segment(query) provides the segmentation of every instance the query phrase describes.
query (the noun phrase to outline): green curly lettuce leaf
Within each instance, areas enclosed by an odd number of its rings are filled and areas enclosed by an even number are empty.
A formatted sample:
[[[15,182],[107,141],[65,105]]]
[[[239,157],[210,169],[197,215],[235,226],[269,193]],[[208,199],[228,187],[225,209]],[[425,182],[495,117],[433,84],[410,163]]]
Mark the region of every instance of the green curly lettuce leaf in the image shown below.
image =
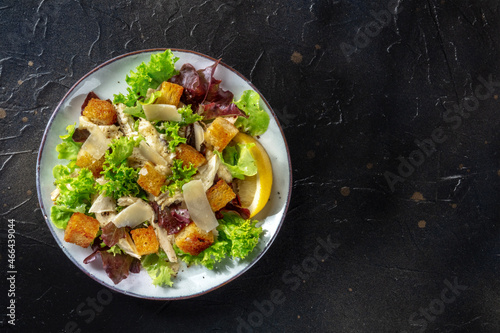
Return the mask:
[[[181,114],[182,118],[180,122],[173,121],[169,121],[161,122],[155,125],[158,132],[165,135],[165,139],[168,141],[169,151],[174,152],[177,146],[182,143],[186,143],[187,139],[180,135],[180,128],[191,124],[204,118],[203,117],[193,112],[190,104],[179,109],[178,110],[179,114]]]
[[[123,103],[129,107],[134,106],[139,99],[141,100],[145,99],[148,88],[156,89],[162,82],[167,80],[177,73],[175,69],[175,63],[179,58],[174,56],[171,50],[167,50],[162,53],[152,54],[149,62],[143,62],[137,67],[135,71],[131,71],[129,75],[126,76],[126,81],[129,86],[127,89],[127,94],[125,95],[121,93],[114,96],[114,104]]]
[[[171,121],[165,121],[167,122],[162,122],[155,124],[155,127],[158,132],[165,135],[165,140],[168,141],[168,145],[170,152],[174,152],[177,146],[182,143],[186,143],[187,139],[181,136],[179,132],[180,130],[180,126],[179,122]]]
[[[139,103],[136,104],[138,105],[127,107],[126,106],[123,110],[123,112],[137,118],[142,118],[146,119],[146,118],[142,105]]]
[[[194,123],[203,119],[203,116],[193,112],[191,105],[186,105],[179,109],[178,108],[178,113],[182,115],[182,119],[179,123],[180,126],[186,126]]]
[[[239,144],[239,143],[233,146],[228,146],[223,150],[222,154],[216,150],[215,152],[218,156],[223,164],[227,167],[233,177],[234,178],[243,179],[247,176],[253,176],[257,174],[257,166],[255,160],[249,149],[256,145],[254,143],[246,144]]]
[[[170,196],[173,196],[176,191],[181,191],[183,185],[187,183],[192,180],[192,177],[197,173],[197,168],[190,163],[187,167],[183,166],[183,161],[179,159],[174,159],[171,168],[172,174],[167,177],[168,185],[163,185],[160,192],[165,192],[168,190]]]
[[[223,213],[223,218],[218,220],[220,222],[217,228],[219,235],[213,245],[196,256],[193,256],[184,252],[174,245],[174,249],[179,257],[189,265],[202,265],[212,270],[217,263],[228,257],[244,259],[251,253],[257,244],[262,231],[262,227],[256,227],[257,220],[246,220],[242,218],[237,214],[229,212]]]
[[[59,181],[69,176],[78,168],[76,165],[76,160],[72,160],[66,165],[61,165],[63,164],[57,165],[55,166],[52,171],[55,179],[55,184],[56,186],[59,182]]]
[[[81,213],[85,213],[87,205],[86,204],[82,204],[76,207],[68,207],[64,205],[55,205],[51,207],[51,220],[56,227],[60,229],[65,229],[69,220],[73,214],[73,213],[77,212]]]
[[[114,139],[110,145],[111,152],[107,151],[105,155],[105,160],[101,174],[107,182],[104,184],[99,184],[97,185],[99,192],[106,196],[111,196],[117,199],[124,196],[136,196],[140,193],[141,189],[137,182],[139,170],[137,170],[128,166],[127,158],[132,154],[134,147],[138,146],[142,138],[133,139],[133,138],[123,136],[117,139]]]
[[[179,258],[181,258],[188,266],[195,265],[202,265],[206,267],[211,270],[214,269],[215,264],[221,261],[226,258],[229,251],[230,245],[227,241],[223,240],[219,241],[218,239],[213,245],[196,256],[193,256],[180,250],[175,244],[174,249]]]
[[[152,93],[144,102],[138,101],[137,105],[124,108],[123,112],[127,114],[131,115],[137,118],[142,118],[147,119],[143,107],[143,105],[153,104],[160,95],[161,97],[161,92],[159,91],[155,91],[157,92]],[[136,126],[134,126],[134,130],[137,130]]]
[[[124,164],[117,165],[119,166],[113,165],[105,166],[102,174],[107,181],[106,183],[102,185],[98,184],[99,192],[106,196],[111,196],[117,199],[124,196],[137,196],[141,190],[137,183],[138,175],[138,170],[129,167]]]
[[[235,126],[242,132],[247,133],[252,136],[262,135],[267,130],[270,120],[269,116],[260,106],[260,96],[255,91],[251,90],[245,90],[240,99],[237,101],[235,103],[239,109],[243,111],[249,118],[239,116],[236,122],[235,121]]]
[[[251,253],[259,241],[259,237],[262,232],[262,227],[256,227],[258,221],[249,219],[245,220],[236,214],[227,212],[224,215],[223,219],[219,220],[220,224],[218,228],[219,232],[219,239],[222,241],[226,240],[230,243],[229,255],[233,258],[237,258],[244,259]]]
[[[110,145],[111,151],[106,151],[105,160],[104,164],[114,164],[116,165],[124,163],[128,157],[132,154],[133,148],[138,146],[143,139],[142,137],[135,139],[131,137],[123,136],[117,138],[112,141]]]
[[[116,244],[114,245],[107,250],[107,252],[113,254],[113,256],[117,255],[122,254],[124,253],[122,249],[117,245]]]
[[[97,193],[96,184],[92,174],[88,169],[81,169],[79,173],[76,177],[71,177],[72,174],[62,175],[56,179],[56,184],[60,191],[60,193],[51,209],[51,220],[57,228],[65,229],[72,214],[76,212],[87,213],[91,203],[91,196],[96,193]]]
[[[64,141],[56,146],[56,150],[59,154],[58,155],[58,159],[64,159],[72,161],[77,159],[78,153],[82,145],[82,143],[75,142],[72,138],[76,128],[76,124],[66,126],[67,134],[59,137]]]
[[[168,262],[168,258],[164,251],[160,249],[157,253],[150,254],[142,257],[141,261],[142,267],[146,270],[148,274],[152,279],[153,285],[158,286],[172,286],[173,284],[172,278],[175,277],[176,273],[171,267],[172,263]]]

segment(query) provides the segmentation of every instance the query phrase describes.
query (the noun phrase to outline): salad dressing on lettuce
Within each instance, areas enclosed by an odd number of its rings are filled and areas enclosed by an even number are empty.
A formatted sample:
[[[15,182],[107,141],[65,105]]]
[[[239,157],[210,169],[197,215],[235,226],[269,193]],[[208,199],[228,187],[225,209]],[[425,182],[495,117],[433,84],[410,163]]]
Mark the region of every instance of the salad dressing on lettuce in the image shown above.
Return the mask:
[[[190,64],[184,64],[178,72],[174,65],[178,59],[169,49],[162,53],[153,54],[149,62],[140,65],[125,78],[128,85],[127,92],[115,95],[111,101],[92,92],[86,97],[78,124],[69,124],[57,148],[58,158],[69,161],[54,167],[55,189],[51,195],[54,205],[51,209],[51,219],[55,226],[65,230],[64,238],[66,242],[89,248],[93,251],[83,262],[88,263],[100,256],[106,273],[115,284],[142,269],[146,270],[155,286],[172,286],[182,260],[188,265],[202,265],[210,269],[225,258],[243,259],[249,255],[258,243],[263,228],[257,226],[258,221],[249,218],[252,212],[241,204],[237,183],[258,174],[257,164],[251,152],[255,143],[233,143],[233,138],[240,133],[257,136],[266,132],[269,122],[269,115],[259,107],[259,94],[247,89],[236,102],[232,93],[222,89],[214,74],[218,61],[204,69],[197,69]]]

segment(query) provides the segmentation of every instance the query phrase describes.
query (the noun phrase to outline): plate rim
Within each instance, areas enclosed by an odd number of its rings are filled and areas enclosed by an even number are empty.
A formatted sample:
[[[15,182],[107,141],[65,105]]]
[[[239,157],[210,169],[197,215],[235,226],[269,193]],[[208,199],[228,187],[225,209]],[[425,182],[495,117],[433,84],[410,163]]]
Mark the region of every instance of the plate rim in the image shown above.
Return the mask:
[[[197,297],[206,294],[219,288],[234,280],[244,274],[254,265],[258,262],[271,246],[276,238],[284,222],[290,204],[293,181],[292,168],[290,152],[287,141],[280,123],[276,114],[260,91],[246,77],[230,66],[220,60],[219,65],[223,66],[242,79],[256,92],[257,92],[275,120],[284,142],[288,162],[289,174],[288,194],[282,216],[274,234],[261,252],[257,255],[253,261],[248,264],[239,272],[225,281],[205,290],[190,295],[170,297],[160,297],[148,296],[117,288],[115,285],[108,284],[93,275],[76,261],[59,239],[54,228],[49,220],[41,195],[40,176],[40,171],[42,155],[46,140],[55,119],[61,109],[61,107],[68,97],[82,81],[97,71],[120,59],[143,53],[161,52],[169,49],[176,52],[190,53],[216,62],[217,59],[196,51],[177,48],[151,48],[149,49],[137,50],[120,55],[110,59],[93,68],[74,83],[61,99],[55,108],[46,125],[38,151],[36,166],[36,184],[38,200],[43,217],[53,237],[68,259],[77,267],[88,276],[101,285],[114,291],[123,294],[143,299],[162,301],[173,300],[182,300]]]

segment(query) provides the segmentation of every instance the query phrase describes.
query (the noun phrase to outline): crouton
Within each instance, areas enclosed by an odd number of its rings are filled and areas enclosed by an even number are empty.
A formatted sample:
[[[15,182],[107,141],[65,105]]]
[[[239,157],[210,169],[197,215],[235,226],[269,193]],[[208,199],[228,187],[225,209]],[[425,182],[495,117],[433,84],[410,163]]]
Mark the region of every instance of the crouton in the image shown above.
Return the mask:
[[[64,236],[64,241],[78,245],[86,249],[92,242],[97,235],[99,230],[100,226],[99,222],[94,218],[81,213],[75,212],[71,217],[67,225]]]
[[[150,224],[148,228],[142,228],[134,229],[130,231],[131,235],[137,249],[138,254],[142,256],[143,255],[154,253],[158,252],[159,246],[159,242],[153,228]]]
[[[156,170],[154,166],[150,162],[146,162],[139,172],[139,176],[137,182],[144,190],[154,195],[155,196],[159,196],[161,188],[166,181],[166,177]]]
[[[197,225],[193,222],[188,225],[178,233],[176,235],[175,240],[175,244],[184,252],[196,256],[209,247],[214,243],[214,237],[212,231],[206,232],[197,227]]]
[[[113,105],[109,101],[92,98],[84,109],[82,115],[87,117],[90,121],[98,125],[111,125],[117,122],[117,114],[115,109]]]
[[[221,117],[217,117],[208,127],[205,136],[206,141],[213,146],[215,150],[221,151],[225,148],[230,141],[238,134],[239,130],[231,123],[225,119]]]
[[[103,165],[105,161],[105,155],[104,155],[98,160],[94,159],[91,154],[86,151],[80,150],[77,156],[76,165],[81,168],[86,168],[90,170],[95,178],[99,178],[101,175],[102,170],[103,172]]]
[[[190,163],[191,163],[197,168],[201,166],[207,162],[206,158],[199,152],[191,146],[186,144],[181,144],[175,149],[177,159],[182,159],[184,167],[189,167]]]
[[[165,81],[161,85],[160,90],[161,94],[154,103],[159,104],[168,104],[177,106],[183,93],[184,88],[182,86]]]
[[[236,195],[230,186],[221,178],[217,183],[207,190],[206,194],[211,207],[214,212],[219,210],[227,205],[227,203],[234,199]]]

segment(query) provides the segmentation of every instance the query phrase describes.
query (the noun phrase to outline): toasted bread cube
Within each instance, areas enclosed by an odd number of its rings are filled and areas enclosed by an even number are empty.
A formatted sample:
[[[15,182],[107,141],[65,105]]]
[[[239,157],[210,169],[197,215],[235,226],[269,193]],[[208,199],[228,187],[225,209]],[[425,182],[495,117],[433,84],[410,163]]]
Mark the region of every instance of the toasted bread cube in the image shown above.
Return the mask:
[[[75,212],[71,217],[69,221],[65,230],[64,239],[67,242],[75,244],[80,246],[86,248],[90,245],[96,236],[99,230],[100,226],[99,222],[94,218],[81,213]]]
[[[188,225],[178,233],[176,235],[175,240],[175,244],[184,252],[196,256],[209,247],[214,243],[214,237],[212,231],[206,232],[197,227],[197,225],[193,222]]]
[[[156,170],[152,163],[146,162],[139,172],[139,176],[137,182],[144,190],[154,195],[155,196],[159,196],[162,185],[166,182],[166,177]]]
[[[183,93],[184,88],[182,86],[165,81],[161,85],[160,90],[161,94],[154,103],[159,104],[168,104],[177,106]]]
[[[92,98],[84,109],[83,112],[83,116],[86,116],[89,120],[98,125],[111,125],[117,122],[117,114],[115,109],[113,105],[109,101]]]
[[[95,178],[99,178],[101,176],[100,174],[103,170],[103,166],[105,159],[105,155],[104,155],[98,160],[94,159],[91,154],[86,151],[80,150],[77,156],[76,165],[81,168],[86,168],[90,170]]]
[[[206,141],[213,146],[215,150],[221,151],[225,148],[230,141],[239,133],[238,129],[231,123],[225,119],[221,117],[217,117],[210,125],[207,129],[205,136]]]
[[[180,144],[176,149],[176,158],[183,160],[183,167],[189,167],[190,163],[191,163],[197,168],[201,166],[207,162],[206,158],[199,152],[191,146],[186,144]]]
[[[234,199],[236,195],[230,186],[221,178],[217,183],[207,190],[206,194],[211,207],[214,212],[219,210],[227,205],[227,203]]]
[[[150,224],[148,228],[142,228],[134,229],[130,231],[131,235],[137,249],[138,254],[142,256],[143,255],[150,254],[158,252],[159,246],[159,242],[152,226]]]

